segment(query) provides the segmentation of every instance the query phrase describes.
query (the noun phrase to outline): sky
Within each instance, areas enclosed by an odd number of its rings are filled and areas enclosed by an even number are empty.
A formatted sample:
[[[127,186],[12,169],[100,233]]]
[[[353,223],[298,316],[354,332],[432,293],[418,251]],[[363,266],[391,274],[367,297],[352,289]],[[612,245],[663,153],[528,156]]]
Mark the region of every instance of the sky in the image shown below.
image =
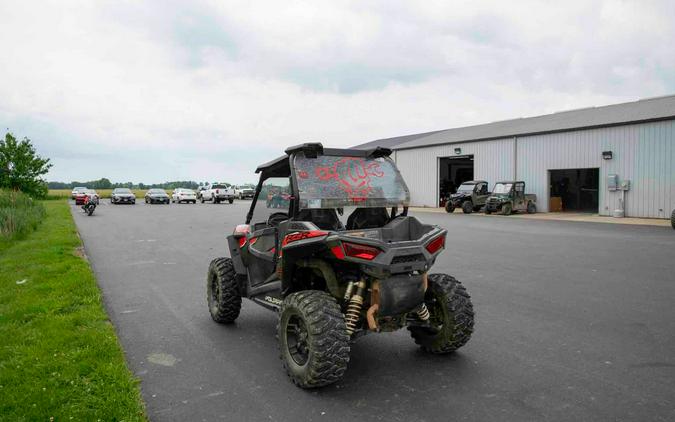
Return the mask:
[[[282,154],[286,146],[317,141],[331,147],[347,147],[377,139],[622,102],[675,93],[675,2],[671,1],[391,1],[143,1],[55,1],[3,0],[0,4],[0,128],[31,139],[40,154],[50,158],[54,166],[46,177],[51,181],[83,181],[106,177],[113,181],[153,183],[176,180],[255,182],[254,167]]]

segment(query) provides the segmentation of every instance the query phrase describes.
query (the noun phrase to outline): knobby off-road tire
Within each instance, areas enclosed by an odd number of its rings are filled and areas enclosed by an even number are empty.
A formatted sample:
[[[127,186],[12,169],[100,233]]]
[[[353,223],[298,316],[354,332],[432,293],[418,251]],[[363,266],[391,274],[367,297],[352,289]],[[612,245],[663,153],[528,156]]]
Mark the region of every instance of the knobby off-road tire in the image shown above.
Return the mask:
[[[436,354],[442,354],[452,352],[466,344],[472,335],[474,326],[474,313],[470,297],[463,285],[453,277],[445,274],[431,274],[428,278],[428,287],[425,297],[425,303],[431,314],[430,321],[432,326],[440,328],[439,332],[425,327],[407,327],[417,344],[421,346],[423,350]]]
[[[312,388],[321,387],[338,381],[345,373],[349,359],[350,345],[343,314],[335,299],[326,292],[314,290],[307,290],[294,293],[286,297],[281,307],[277,335],[281,360],[286,371],[293,383],[302,388]]]
[[[502,205],[502,215],[510,215],[512,212],[512,207],[510,203],[505,203],[507,204]]]
[[[532,214],[536,213],[536,206],[534,203],[530,202],[528,202],[527,208],[527,212],[528,214]]]
[[[445,209],[447,213],[453,213],[455,209],[455,208],[452,204],[452,203],[448,201],[446,204]]]
[[[675,228],[675,210],[673,210],[671,214],[671,225],[674,230]]]
[[[474,208],[472,202],[470,201],[465,201],[462,205],[462,209],[463,213],[468,214],[472,213]]]
[[[219,323],[233,323],[240,314],[241,304],[241,298],[238,285],[236,280],[234,267],[231,258],[217,258],[210,262],[207,278],[207,300],[210,313],[213,320]]]

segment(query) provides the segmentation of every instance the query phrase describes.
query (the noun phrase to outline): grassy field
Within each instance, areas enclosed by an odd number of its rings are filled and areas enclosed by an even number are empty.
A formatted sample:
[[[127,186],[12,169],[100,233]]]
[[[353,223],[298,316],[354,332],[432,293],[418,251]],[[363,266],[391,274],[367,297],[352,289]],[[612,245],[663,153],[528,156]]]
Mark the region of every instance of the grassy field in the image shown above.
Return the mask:
[[[68,189],[50,189],[48,192],[48,196],[50,199],[67,198],[71,198],[71,194],[72,190]],[[100,198],[110,198],[111,192],[112,194],[112,189],[101,189],[96,191],[99,195]],[[132,189],[132,191],[135,195],[137,199],[143,199],[145,194],[148,190]],[[166,190],[167,194],[171,195],[173,191],[169,190]]]
[[[45,214],[45,208],[38,202],[34,201],[26,195],[20,192],[0,190],[0,249],[6,244],[21,238],[34,230],[44,218]]]
[[[129,421],[146,420],[138,383],[126,366],[123,354],[113,328],[102,306],[100,293],[91,269],[81,253],[81,245],[66,201],[45,201],[46,217],[36,231],[19,240],[0,246],[0,370],[0,420],[15,421],[52,420],[105,421]]]

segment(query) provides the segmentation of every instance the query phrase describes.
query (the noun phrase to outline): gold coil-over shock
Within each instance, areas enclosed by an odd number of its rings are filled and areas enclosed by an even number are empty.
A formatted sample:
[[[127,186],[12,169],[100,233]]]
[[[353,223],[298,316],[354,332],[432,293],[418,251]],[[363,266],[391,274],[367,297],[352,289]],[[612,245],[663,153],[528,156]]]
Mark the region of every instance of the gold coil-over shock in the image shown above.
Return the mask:
[[[422,303],[416,312],[419,319],[423,321],[427,321],[430,317],[430,313],[426,305],[427,304]]]
[[[361,310],[364,300],[363,296],[366,286],[366,282],[362,280],[356,283],[356,290],[355,294],[351,296],[345,315],[345,321],[347,334],[351,336],[354,332],[359,319]]]

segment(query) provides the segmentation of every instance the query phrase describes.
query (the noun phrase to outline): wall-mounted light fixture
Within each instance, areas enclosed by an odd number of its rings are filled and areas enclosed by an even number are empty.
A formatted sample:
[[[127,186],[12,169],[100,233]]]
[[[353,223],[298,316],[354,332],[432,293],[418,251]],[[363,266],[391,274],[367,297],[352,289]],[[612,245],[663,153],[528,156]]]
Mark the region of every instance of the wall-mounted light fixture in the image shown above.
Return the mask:
[[[454,150],[455,154],[459,155],[460,153],[461,155],[462,150],[461,152],[461,148],[455,148]]]
[[[613,154],[612,151],[603,151],[602,154],[602,158],[605,160],[610,160],[613,158]]]

